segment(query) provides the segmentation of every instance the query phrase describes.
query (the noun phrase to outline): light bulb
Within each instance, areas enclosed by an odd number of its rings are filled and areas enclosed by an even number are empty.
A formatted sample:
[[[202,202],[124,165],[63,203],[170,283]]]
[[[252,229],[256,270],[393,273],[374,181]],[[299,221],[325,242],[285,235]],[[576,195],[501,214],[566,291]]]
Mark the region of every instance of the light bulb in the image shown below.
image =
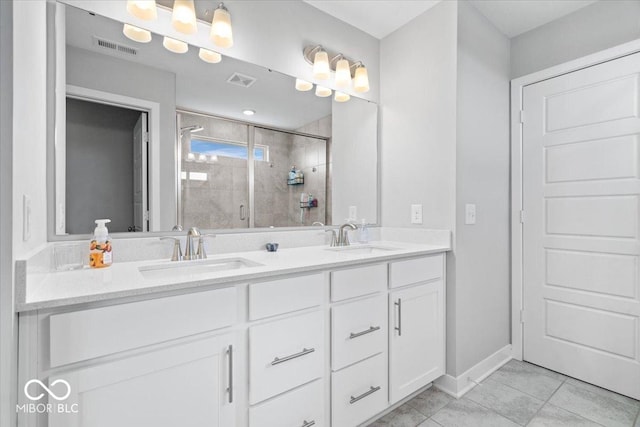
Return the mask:
[[[193,152],[189,152],[187,155],[187,159],[185,160],[190,161],[195,161],[195,154]]]
[[[175,0],[173,5],[172,22],[173,28],[182,33],[187,34],[194,34],[197,30],[196,17],[194,4],[193,0]]]
[[[316,87],[315,95],[319,97],[327,97],[331,96],[332,92],[332,90],[328,88],[318,85]]]
[[[218,53],[207,49],[201,48],[200,47],[199,54],[199,58],[204,61],[210,63],[217,63],[221,62],[222,58],[221,54]]]
[[[168,50],[175,53],[186,53],[188,50],[188,44],[184,42],[165,36],[163,40],[163,46]]]
[[[296,78],[295,86],[296,90],[301,91],[308,91],[312,89],[314,85],[310,82],[300,79]]]
[[[335,94],[334,98],[336,102],[345,102],[350,100],[350,95],[347,94],[342,92],[336,91]]]
[[[233,46],[233,39],[231,23],[231,15],[222,2],[218,7],[214,12],[213,20],[212,20],[210,37],[215,45],[225,48],[229,48]]]
[[[342,88],[346,88],[350,86],[351,82],[351,73],[349,64],[348,60],[343,58],[337,61],[336,67],[336,71],[335,82],[336,86]]]
[[[330,78],[330,69],[327,52],[321,49],[316,53],[314,57],[313,72],[313,76],[317,79],[321,80],[325,80]]]
[[[126,8],[127,12],[133,16],[143,20],[153,20],[157,19],[157,9],[155,0],[128,0]]]
[[[365,66],[361,65],[361,66],[357,67],[355,71],[354,84],[354,90],[357,92],[365,92],[369,91],[369,83],[367,70]]]
[[[147,43],[151,41],[152,37],[151,32],[125,23],[123,27],[123,34],[128,38],[137,42],[143,43]]]
[[[249,109],[245,109],[244,111],[243,109],[243,114],[249,116],[251,116],[255,114],[256,112],[255,110]]]

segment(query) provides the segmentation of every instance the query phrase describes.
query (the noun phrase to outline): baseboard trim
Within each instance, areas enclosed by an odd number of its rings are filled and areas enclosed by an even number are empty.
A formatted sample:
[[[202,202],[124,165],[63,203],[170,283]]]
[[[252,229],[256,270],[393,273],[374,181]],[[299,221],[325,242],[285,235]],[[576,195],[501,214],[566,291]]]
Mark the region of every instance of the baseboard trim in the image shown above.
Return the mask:
[[[474,387],[480,382],[497,370],[512,359],[512,347],[510,343],[460,375],[456,377],[446,374],[435,381],[434,386],[440,390],[456,398],[460,398]]]

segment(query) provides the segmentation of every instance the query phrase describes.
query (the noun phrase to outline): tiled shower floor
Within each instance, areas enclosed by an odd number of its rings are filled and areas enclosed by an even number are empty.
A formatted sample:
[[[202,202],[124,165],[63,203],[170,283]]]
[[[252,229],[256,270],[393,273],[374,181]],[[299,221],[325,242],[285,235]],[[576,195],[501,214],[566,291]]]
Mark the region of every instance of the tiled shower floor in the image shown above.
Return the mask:
[[[640,402],[525,362],[512,360],[483,381],[461,399],[457,400],[432,387],[373,423],[368,427],[502,427],[523,426],[546,427],[640,427]]]

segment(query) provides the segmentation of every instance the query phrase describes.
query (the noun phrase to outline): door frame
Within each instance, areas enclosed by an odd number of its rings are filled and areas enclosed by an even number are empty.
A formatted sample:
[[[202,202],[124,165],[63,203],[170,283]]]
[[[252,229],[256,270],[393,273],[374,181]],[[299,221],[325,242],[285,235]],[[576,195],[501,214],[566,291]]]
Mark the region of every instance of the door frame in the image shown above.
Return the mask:
[[[527,120],[522,113],[523,106],[522,101],[524,87],[536,83],[636,53],[640,52],[640,39],[639,39],[580,58],[511,80],[511,111],[510,115],[511,145],[511,175],[510,179],[511,193],[511,330],[512,358],[522,361],[524,343],[523,339],[524,329],[522,311],[524,307],[523,293],[524,289],[523,266],[523,219],[521,215],[523,207],[522,147],[523,137],[522,132],[523,120]]]

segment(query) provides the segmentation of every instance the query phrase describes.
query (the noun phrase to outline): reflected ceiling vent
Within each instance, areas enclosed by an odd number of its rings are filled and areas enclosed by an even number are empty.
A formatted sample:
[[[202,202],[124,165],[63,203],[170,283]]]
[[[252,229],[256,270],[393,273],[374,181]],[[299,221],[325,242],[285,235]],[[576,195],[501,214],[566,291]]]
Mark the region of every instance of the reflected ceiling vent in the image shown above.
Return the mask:
[[[241,74],[236,72],[230,76],[227,80],[228,83],[247,88],[253,85],[257,80],[256,78],[247,75]]]
[[[94,36],[93,37],[93,46],[110,51],[113,53],[118,53],[130,55],[137,55],[138,51],[134,48]]]

